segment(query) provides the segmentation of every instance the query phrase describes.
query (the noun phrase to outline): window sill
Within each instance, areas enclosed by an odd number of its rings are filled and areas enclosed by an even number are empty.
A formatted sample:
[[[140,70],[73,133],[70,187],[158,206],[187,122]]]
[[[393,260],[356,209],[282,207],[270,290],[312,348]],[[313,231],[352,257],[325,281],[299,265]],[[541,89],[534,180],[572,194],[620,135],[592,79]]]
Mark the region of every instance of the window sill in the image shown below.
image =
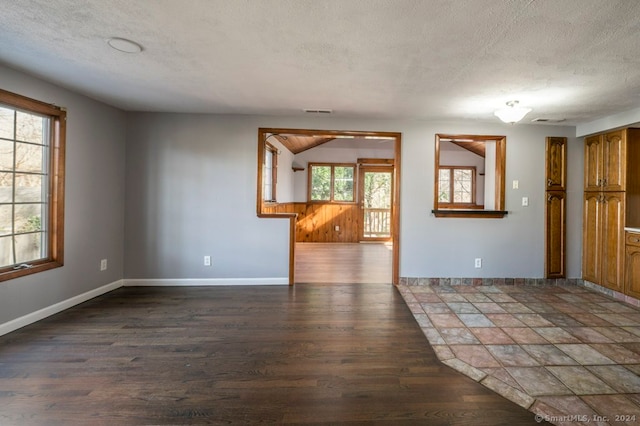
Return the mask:
[[[502,210],[489,210],[467,209],[436,209],[438,210],[431,210],[435,217],[467,218],[502,218],[509,213],[508,211]]]
[[[21,269],[6,268],[0,272],[0,282],[5,281],[16,278],[34,274],[63,266],[63,263],[59,261],[45,261],[40,263],[34,262],[32,267]]]

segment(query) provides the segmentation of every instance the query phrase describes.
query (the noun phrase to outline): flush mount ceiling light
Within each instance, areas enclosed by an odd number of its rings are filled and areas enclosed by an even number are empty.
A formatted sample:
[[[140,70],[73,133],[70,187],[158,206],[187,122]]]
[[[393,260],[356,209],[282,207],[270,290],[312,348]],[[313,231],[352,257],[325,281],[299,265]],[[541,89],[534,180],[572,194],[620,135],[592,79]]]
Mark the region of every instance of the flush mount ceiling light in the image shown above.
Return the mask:
[[[513,124],[520,121],[528,113],[533,109],[519,106],[519,101],[515,100],[513,101],[506,102],[507,107],[495,111],[494,114],[504,122]]]
[[[118,37],[114,37],[107,40],[108,45],[114,49],[126,53],[139,53],[143,51],[143,47],[139,44],[133,41],[123,38]]]

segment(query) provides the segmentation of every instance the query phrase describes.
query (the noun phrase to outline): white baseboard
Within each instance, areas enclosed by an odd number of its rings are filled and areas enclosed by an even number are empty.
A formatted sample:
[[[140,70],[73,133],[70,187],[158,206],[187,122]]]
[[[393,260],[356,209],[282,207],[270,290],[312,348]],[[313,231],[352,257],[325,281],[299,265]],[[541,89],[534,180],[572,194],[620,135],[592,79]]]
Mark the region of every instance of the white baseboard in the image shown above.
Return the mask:
[[[0,325],[0,336],[4,335],[30,324],[34,323],[38,321],[79,304],[123,286],[125,280],[119,280],[114,282],[63,301],[15,319]]]
[[[250,285],[289,285],[288,278],[283,277],[281,278],[218,278],[196,279],[124,279],[124,286],[227,286]]]

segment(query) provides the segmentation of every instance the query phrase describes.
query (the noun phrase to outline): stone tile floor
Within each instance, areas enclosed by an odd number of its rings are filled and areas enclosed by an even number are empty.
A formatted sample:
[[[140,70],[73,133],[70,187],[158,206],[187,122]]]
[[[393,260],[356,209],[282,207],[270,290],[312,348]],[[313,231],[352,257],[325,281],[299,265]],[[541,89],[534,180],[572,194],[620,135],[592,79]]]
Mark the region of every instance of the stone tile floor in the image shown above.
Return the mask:
[[[412,285],[400,284],[399,289],[419,325],[441,361],[536,414],[540,418],[559,425],[570,424],[608,425],[640,424],[640,309],[578,285],[484,285]]]

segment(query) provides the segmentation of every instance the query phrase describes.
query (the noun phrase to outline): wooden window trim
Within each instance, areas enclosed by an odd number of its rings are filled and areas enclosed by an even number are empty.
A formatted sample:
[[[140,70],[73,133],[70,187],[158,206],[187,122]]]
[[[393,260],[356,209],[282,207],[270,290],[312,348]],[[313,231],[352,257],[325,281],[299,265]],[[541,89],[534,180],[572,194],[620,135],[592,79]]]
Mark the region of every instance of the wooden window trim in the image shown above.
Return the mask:
[[[15,265],[0,268],[0,281],[4,281],[41,272],[63,266],[64,262],[64,192],[65,170],[66,120],[66,111],[62,108],[0,89],[0,103],[14,109],[48,116],[51,121],[51,128],[49,146],[49,165],[48,194],[49,202],[47,242],[48,252],[46,258],[29,263],[30,267],[21,269],[14,269]]]
[[[262,169],[264,154],[264,144],[269,135],[276,134],[328,135],[334,138],[340,136],[367,137],[367,136],[393,139],[394,143],[393,211],[392,228],[393,257],[392,264],[392,282],[395,286],[400,284],[400,217],[401,205],[400,201],[402,168],[402,134],[398,132],[360,131],[313,129],[269,128],[258,128],[257,139],[257,168],[256,191],[256,213],[259,218],[266,218],[285,219],[289,221],[289,284],[294,286],[295,278],[295,237],[297,214],[293,213],[267,213],[262,197],[263,185]]]
[[[432,211],[435,217],[470,218],[504,218],[509,213],[505,209],[506,141],[506,136],[500,135],[461,135],[435,134],[435,165],[434,169],[435,173],[434,188],[434,207]],[[487,206],[485,202],[485,209],[455,208],[456,209],[446,208],[442,209],[438,207],[438,181],[440,150],[440,139],[474,140],[475,141],[496,141],[495,188],[496,198],[494,206]]]
[[[308,163],[307,190],[307,200],[309,203],[320,204],[357,204],[357,163],[337,163],[315,162]],[[327,166],[331,167],[330,196],[329,200],[311,200],[312,184],[312,170],[314,166]],[[334,198],[335,167],[349,167],[353,168],[353,201],[336,201]]]

